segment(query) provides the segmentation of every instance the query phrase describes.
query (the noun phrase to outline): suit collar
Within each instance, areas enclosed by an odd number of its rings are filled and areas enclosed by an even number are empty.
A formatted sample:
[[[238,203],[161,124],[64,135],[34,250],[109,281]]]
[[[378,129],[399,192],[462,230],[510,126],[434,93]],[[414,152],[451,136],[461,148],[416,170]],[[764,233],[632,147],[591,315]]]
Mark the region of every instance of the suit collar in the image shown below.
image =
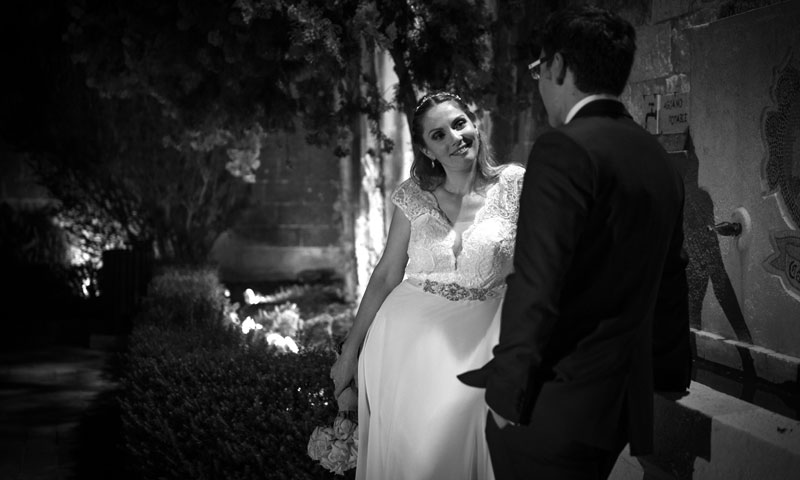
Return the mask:
[[[595,116],[624,117],[632,118],[620,101],[613,99],[598,99],[589,102],[578,110],[572,120],[578,118]]]

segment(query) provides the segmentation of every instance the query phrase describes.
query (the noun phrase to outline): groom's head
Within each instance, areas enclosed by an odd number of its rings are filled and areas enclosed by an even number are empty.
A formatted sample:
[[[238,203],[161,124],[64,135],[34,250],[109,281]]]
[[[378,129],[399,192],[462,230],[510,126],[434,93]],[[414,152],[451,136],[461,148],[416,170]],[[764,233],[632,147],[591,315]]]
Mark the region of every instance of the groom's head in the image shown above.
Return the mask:
[[[592,6],[582,6],[557,11],[548,18],[541,33],[539,43],[541,47],[540,59],[542,63],[540,67],[541,71],[540,90],[543,96],[552,93],[551,87],[557,89],[569,81],[581,94],[608,94],[619,96],[623,91],[630,74],[636,48],[635,42],[636,34],[634,27],[627,21],[615,13]]]

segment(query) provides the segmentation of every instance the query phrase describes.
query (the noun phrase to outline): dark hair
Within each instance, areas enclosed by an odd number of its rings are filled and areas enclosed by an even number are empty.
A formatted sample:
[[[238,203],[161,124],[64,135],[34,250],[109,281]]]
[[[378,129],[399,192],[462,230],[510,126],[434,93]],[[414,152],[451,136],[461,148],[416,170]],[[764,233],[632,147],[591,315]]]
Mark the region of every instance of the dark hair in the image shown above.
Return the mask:
[[[619,96],[624,89],[632,68],[636,46],[636,33],[634,27],[627,21],[615,13],[597,7],[584,5],[580,7],[572,7],[555,12],[549,16],[541,33],[539,42],[541,46],[543,55],[550,62],[556,53],[561,53],[565,63],[574,73],[576,86],[581,92],[589,94],[604,93]]]
[[[414,154],[414,158],[411,168],[411,177],[423,190],[430,191],[434,190],[445,181],[446,174],[440,162],[433,162],[421,151],[425,146],[424,135],[422,123],[425,115],[433,106],[447,102],[452,102],[467,115],[470,121],[477,125],[477,117],[459,95],[448,92],[440,91],[426,95],[420,99],[415,108],[411,126],[411,136]],[[497,177],[502,169],[496,161],[486,135],[479,128],[480,141],[477,156],[477,171],[476,186],[488,184]]]

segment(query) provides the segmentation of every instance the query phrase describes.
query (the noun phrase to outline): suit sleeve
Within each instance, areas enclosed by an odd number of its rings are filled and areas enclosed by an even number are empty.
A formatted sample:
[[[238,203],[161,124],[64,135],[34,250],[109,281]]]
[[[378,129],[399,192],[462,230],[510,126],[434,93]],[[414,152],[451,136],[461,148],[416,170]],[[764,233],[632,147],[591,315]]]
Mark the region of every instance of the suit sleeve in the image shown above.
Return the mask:
[[[653,370],[654,390],[659,391],[685,391],[690,384],[692,355],[691,356],[688,304],[688,287],[686,273],[688,258],[684,249],[683,217],[682,212],[674,227],[661,279],[654,313],[653,336]]]
[[[494,358],[487,367],[486,390],[486,402],[492,409],[507,419],[527,424],[541,374],[543,354],[554,327],[560,318],[559,299],[565,276],[570,267],[576,246],[585,226],[586,219],[593,200],[596,172],[588,153],[570,138],[559,131],[551,131],[540,136],[532,149],[523,183],[514,256],[514,271],[507,279],[508,288],[503,305],[499,343],[493,350]]]

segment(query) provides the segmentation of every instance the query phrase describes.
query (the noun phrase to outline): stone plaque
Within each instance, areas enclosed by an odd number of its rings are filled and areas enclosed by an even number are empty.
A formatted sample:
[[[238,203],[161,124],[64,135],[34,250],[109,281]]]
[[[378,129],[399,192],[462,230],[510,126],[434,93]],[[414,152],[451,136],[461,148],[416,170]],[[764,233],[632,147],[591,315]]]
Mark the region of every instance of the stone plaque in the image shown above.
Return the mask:
[[[689,128],[689,94],[674,93],[662,95],[660,101],[660,108],[658,116],[658,134],[666,134],[683,133]]]
[[[642,127],[652,134],[658,134],[658,111],[659,113],[661,94],[650,94],[643,96],[643,101],[642,110],[644,113],[644,117]]]

